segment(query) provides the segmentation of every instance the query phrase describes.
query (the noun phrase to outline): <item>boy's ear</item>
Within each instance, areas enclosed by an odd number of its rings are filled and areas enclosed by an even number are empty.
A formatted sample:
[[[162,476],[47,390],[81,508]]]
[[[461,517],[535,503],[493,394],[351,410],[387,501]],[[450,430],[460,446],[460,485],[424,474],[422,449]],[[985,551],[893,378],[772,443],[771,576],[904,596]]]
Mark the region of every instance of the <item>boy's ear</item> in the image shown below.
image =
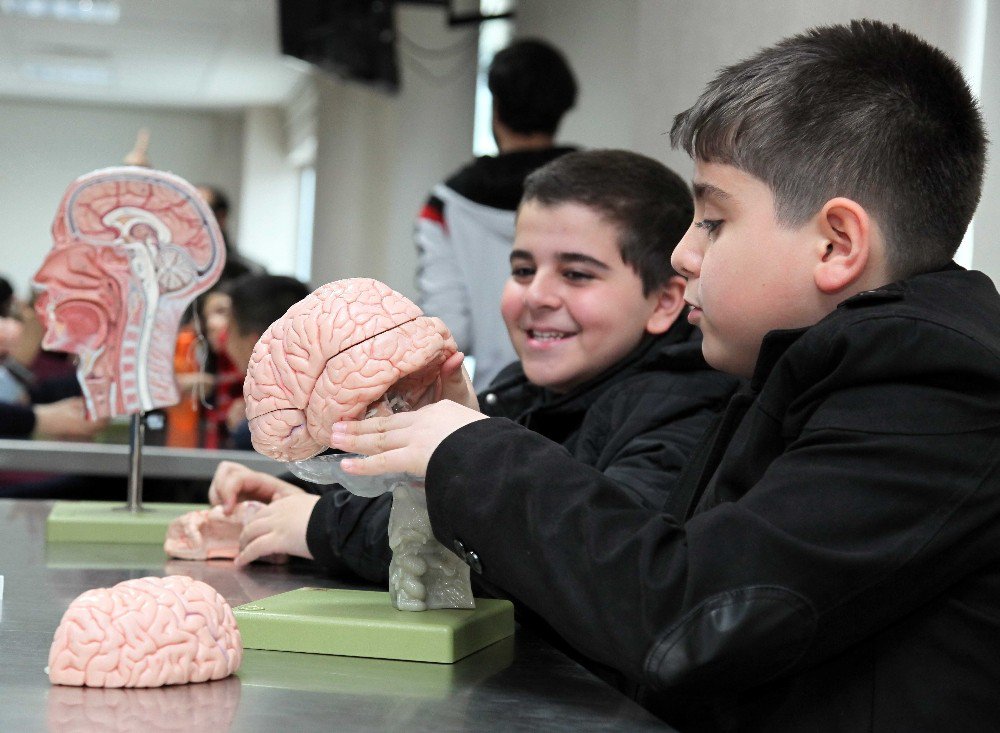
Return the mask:
[[[865,208],[855,201],[844,197],[829,199],[820,211],[817,221],[821,240],[817,245],[817,263],[814,270],[815,284],[821,292],[832,295],[849,287],[864,276],[880,235]]]
[[[682,277],[675,275],[670,278],[667,283],[659,287],[656,292],[656,302],[655,307],[646,324],[646,331],[651,334],[661,334],[666,332],[673,324],[685,306],[684,296],[686,284],[686,280]]]

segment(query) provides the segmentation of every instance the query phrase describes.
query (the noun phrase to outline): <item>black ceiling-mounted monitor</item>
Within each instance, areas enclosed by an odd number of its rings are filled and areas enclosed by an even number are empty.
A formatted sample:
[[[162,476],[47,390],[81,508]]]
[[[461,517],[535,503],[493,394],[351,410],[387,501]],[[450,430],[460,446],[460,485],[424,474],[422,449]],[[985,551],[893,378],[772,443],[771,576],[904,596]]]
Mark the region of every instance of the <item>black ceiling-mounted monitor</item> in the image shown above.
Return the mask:
[[[344,78],[374,85],[390,91],[396,91],[400,85],[396,50],[396,37],[393,12],[395,0],[279,0],[279,22],[282,53],[304,60],[325,71]]]

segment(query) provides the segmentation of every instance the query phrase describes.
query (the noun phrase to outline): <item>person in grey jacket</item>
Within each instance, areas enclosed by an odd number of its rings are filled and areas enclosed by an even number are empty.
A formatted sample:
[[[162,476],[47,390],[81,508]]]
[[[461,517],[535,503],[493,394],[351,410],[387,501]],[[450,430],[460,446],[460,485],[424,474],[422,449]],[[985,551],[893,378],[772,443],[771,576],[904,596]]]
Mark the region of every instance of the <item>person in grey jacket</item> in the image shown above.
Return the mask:
[[[509,254],[514,235],[514,218],[527,174],[575,148],[555,145],[555,136],[562,118],[575,104],[577,87],[574,75],[563,55],[548,43],[534,39],[520,39],[496,54],[488,72],[488,85],[493,97],[493,129],[499,155],[478,157],[434,187],[419,215],[414,231],[418,260],[418,305],[429,315],[443,318],[462,352],[475,358],[474,385],[478,391],[486,387],[501,369],[516,358],[499,312],[500,298],[509,269]]]

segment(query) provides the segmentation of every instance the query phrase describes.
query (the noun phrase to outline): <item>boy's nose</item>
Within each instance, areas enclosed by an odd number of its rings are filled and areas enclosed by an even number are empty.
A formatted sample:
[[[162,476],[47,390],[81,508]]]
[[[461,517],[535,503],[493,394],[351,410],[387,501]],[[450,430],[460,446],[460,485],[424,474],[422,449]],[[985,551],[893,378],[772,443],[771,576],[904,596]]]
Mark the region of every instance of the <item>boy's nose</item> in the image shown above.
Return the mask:
[[[676,246],[671,256],[671,265],[676,272],[686,278],[697,277],[700,270],[701,254],[692,241],[692,226]]]
[[[557,308],[561,300],[558,294],[558,288],[554,286],[549,277],[536,275],[528,286],[525,293],[525,302],[531,308]]]

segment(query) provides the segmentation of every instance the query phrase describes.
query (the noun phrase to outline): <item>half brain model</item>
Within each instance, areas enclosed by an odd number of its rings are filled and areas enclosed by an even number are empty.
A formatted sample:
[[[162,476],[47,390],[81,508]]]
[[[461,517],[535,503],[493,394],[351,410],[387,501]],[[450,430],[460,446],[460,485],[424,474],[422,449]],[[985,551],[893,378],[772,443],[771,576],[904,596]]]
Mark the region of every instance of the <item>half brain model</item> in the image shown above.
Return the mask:
[[[436,384],[442,363],[458,349],[442,320],[426,316],[415,304],[383,283],[372,279],[354,278],[327,283],[288,310],[283,317],[270,326],[255,346],[243,387],[254,448],[260,452],[283,462],[310,458],[327,449],[333,423],[363,418],[370,407],[389,393],[412,405],[420,401]]]
[[[49,677],[53,684],[95,687],[153,687],[221,679],[236,671],[242,659],[241,637],[230,605],[209,585],[185,576],[169,576],[164,578],[150,577],[126,581],[109,588],[100,588],[84,592],[70,604],[55,633],[49,656]]]

